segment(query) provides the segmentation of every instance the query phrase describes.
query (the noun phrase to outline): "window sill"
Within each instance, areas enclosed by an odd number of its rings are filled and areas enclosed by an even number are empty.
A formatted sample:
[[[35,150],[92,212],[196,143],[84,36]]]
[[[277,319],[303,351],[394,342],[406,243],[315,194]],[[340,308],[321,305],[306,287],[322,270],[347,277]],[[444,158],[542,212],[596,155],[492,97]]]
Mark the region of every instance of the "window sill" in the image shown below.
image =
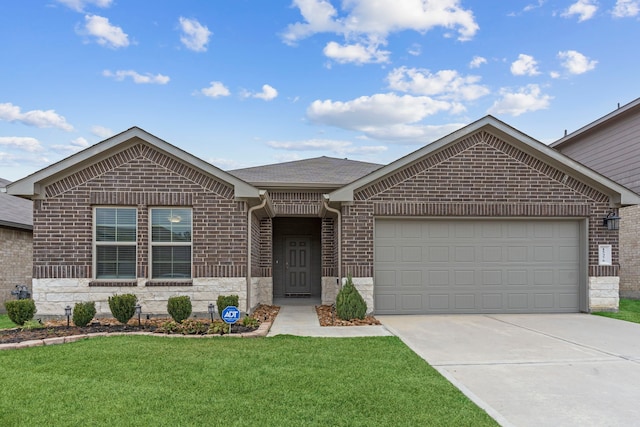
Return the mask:
[[[102,280],[98,279],[90,282],[89,285],[91,287],[137,287],[138,285],[137,280]]]
[[[158,287],[181,286],[193,286],[193,283],[191,279],[187,280],[151,280],[147,281],[145,286],[150,287]]]

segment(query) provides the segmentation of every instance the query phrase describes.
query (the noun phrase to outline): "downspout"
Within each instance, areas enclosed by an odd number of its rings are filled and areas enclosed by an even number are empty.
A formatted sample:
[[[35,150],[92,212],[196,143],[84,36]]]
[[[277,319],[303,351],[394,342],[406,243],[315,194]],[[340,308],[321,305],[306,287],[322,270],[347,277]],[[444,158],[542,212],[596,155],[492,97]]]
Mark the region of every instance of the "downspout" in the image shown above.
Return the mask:
[[[247,218],[248,218],[247,229],[247,253],[248,257],[247,262],[247,271],[246,278],[247,282],[246,286],[247,302],[247,313],[250,313],[252,307],[251,302],[251,289],[252,275],[251,271],[252,263],[252,215],[254,211],[261,209],[265,207],[267,203],[266,190],[260,190],[260,198],[263,200],[260,204],[249,208]]]
[[[329,197],[325,194],[323,199],[323,203],[324,207],[327,211],[335,213],[337,216],[337,235],[338,245],[337,249],[338,265],[338,283],[340,289],[342,286],[342,268],[341,257],[342,249],[341,226],[341,214],[340,210],[333,208],[328,205]]]

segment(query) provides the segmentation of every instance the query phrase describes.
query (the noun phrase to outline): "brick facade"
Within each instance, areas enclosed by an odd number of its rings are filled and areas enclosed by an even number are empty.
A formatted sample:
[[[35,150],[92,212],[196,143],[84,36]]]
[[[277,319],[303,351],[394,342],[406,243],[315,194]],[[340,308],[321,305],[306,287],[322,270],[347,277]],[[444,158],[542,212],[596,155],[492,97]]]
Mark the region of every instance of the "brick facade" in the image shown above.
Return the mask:
[[[11,294],[16,285],[25,285],[31,291],[33,243],[32,232],[28,230],[0,227],[0,257],[3,261],[2,272],[0,275],[0,313],[6,313],[4,301],[16,299]]]
[[[621,220],[620,225],[620,297],[640,299],[640,206],[637,205],[623,208],[620,211]]]

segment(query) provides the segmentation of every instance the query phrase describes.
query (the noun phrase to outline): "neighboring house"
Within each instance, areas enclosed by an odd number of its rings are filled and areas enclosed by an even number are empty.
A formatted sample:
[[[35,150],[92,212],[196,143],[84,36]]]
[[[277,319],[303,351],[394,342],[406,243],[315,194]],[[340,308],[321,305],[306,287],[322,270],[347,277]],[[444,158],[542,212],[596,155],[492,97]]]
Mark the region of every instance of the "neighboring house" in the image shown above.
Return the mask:
[[[7,194],[4,187],[11,182],[0,178],[0,309],[0,313],[5,313],[4,301],[17,298],[11,295],[11,291],[15,290],[17,285],[24,285],[31,290],[32,266],[32,223],[33,203],[29,200]]]
[[[627,104],[551,144],[553,148],[615,181],[637,193],[640,193],[640,97],[631,103]],[[620,210],[620,292],[621,297],[640,298],[640,206],[630,206]]]
[[[576,312],[596,309],[615,310],[618,306],[618,231],[604,228],[602,220],[612,209],[640,202],[639,196],[489,115],[386,166],[323,157],[315,159],[225,172],[136,127],[110,138],[10,185],[8,193],[34,199],[34,296],[40,314],[61,315],[66,305],[82,300],[95,300],[100,313],[108,313],[107,297],[116,293],[135,293],[147,313],[166,313],[167,299],[173,295],[190,295],[196,312],[203,312],[218,295],[239,294],[242,311],[288,297],[314,297],[327,304],[334,301],[342,279],[351,275],[371,311],[378,313],[491,313]]]

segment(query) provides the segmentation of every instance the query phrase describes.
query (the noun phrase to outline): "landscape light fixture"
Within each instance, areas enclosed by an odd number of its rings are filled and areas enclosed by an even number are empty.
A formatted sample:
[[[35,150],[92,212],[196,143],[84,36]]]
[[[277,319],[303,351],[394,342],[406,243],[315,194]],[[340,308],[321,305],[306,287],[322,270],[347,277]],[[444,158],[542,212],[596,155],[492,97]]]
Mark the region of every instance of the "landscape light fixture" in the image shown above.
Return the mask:
[[[215,307],[213,303],[209,303],[208,306],[208,313],[209,313],[211,318],[211,322],[213,322],[214,318],[214,307]]]
[[[603,220],[603,226],[606,226],[608,230],[619,230],[619,225],[621,217],[616,214],[612,209],[608,214]]]
[[[137,314],[138,318],[138,325],[140,328],[141,324],[141,305],[139,304],[138,303],[135,307],[135,313]]]
[[[67,318],[67,327],[71,326],[70,325],[70,319],[72,311],[72,310],[71,306],[67,305],[65,308],[65,315]]]

